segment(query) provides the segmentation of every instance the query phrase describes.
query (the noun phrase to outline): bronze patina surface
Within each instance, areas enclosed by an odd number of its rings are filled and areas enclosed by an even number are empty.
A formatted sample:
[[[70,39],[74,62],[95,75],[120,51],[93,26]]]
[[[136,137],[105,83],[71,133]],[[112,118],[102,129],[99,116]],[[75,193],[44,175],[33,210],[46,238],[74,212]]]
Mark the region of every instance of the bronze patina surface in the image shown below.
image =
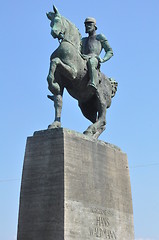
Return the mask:
[[[101,133],[105,130],[106,120],[106,110],[111,106],[111,98],[115,95],[117,88],[117,82],[111,78],[106,77],[100,70],[100,64],[107,61],[113,56],[113,52],[106,38],[103,34],[96,34],[97,27],[95,18],[90,17],[86,18],[85,25],[86,33],[88,33],[88,37],[82,38],[80,33],[74,24],[60,14],[57,8],[53,5],[53,12],[47,13],[47,16],[50,21],[51,31],[52,38],[57,38],[59,41],[59,46],[52,54],[50,58],[50,67],[47,79],[49,89],[53,95],[48,97],[54,101],[55,113],[55,120],[48,128],[57,128],[61,127],[61,121],[62,99],[64,87],[66,88],[69,94],[78,101],[79,106],[84,116],[92,122],[92,123],[83,134],[85,134],[94,138],[98,138]],[[99,57],[102,50],[104,50],[105,54],[104,58]]]

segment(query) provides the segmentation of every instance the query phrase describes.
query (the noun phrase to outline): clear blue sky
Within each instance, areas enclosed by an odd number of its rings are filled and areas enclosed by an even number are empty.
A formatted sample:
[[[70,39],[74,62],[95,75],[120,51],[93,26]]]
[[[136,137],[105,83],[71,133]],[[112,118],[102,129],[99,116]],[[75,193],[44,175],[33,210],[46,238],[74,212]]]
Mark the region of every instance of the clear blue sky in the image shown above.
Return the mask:
[[[108,77],[114,77],[119,84],[118,91],[107,114],[107,130],[101,135],[100,140],[112,143],[120,147],[128,156],[130,171],[134,213],[134,220],[136,240],[159,240],[159,142],[158,138],[159,132],[159,93],[159,26],[159,0],[114,0],[110,1],[104,0],[97,1],[93,0],[82,1],[69,0],[53,1],[30,0],[24,1],[18,0],[12,1],[6,0],[1,3],[0,26],[1,31],[0,38],[0,77],[1,81],[0,94],[1,116],[0,133],[0,240],[15,240],[17,228],[20,187],[20,183],[26,140],[27,136],[31,136],[34,131],[45,129],[54,119],[54,110],[51,101],[46,98],[48,92],[46,79],[48,72],[50,55],[59,44],[51,37],[49,22],[44,14],[51,10],[53,2],[62,14],[76,24],[83,36],[85,36],[83,21],[88,16],[93,16],[97,19],[98,32],[106,35],[114,52],[114,57],[102,66],[102,70]],[[77,102],[65,92],[62,116],[62,126],[82,133],[90,123],[83,117],[77,106]]]

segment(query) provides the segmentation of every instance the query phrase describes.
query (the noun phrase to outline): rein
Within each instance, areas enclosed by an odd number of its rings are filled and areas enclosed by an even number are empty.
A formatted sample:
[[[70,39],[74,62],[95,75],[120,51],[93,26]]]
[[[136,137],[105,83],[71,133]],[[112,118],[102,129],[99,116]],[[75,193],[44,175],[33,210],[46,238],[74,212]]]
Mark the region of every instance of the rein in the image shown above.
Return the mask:
[[[83,57],[83,54],[79,51],[81,50],[77,50],[76,44],[75,46],[72,42],[65,38],[64,33],[65,32],[61,32],[60,34],[62,38],[61,37],[61,42],[60,39],[58,39],[60,46],[62,42],[67,42],[73,46],[81,57],[85,60]],[[64,27],[65,25],[65,23],[63,19],[61,17],[61,21],[63,25]]]
[[[77,47],[70,41],[64,38],[62,39],[60,40],[62,41],[58,40],[60,45],[62,42],[67,42],[73,46],[81,57],[85,60],[83,57],[83,55],[78,49],[77,51]]]

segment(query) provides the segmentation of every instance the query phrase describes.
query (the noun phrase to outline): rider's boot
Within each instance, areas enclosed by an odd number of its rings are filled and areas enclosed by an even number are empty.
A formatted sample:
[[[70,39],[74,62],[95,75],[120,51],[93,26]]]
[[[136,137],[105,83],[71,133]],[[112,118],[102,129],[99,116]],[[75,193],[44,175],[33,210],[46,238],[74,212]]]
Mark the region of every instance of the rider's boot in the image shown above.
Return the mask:
[[[95,84],[94,80],[91,79],[91,80],[88,85],[89,88],[91,88],[96,91],[97,89],[97,88]]]

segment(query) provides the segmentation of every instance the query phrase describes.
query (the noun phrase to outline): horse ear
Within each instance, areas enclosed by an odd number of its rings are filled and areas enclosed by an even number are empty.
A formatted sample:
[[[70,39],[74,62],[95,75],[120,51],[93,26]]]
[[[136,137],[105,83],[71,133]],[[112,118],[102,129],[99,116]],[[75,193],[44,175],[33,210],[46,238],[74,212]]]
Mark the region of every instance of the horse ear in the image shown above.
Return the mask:
[[[53,12],[50,12],[46,13],[46,14],[49,20],[52,20],[54,16],[54,13]]]
[[[60,14],[57,8],[53,5],[53,7],[54,13],[60,16]]]

